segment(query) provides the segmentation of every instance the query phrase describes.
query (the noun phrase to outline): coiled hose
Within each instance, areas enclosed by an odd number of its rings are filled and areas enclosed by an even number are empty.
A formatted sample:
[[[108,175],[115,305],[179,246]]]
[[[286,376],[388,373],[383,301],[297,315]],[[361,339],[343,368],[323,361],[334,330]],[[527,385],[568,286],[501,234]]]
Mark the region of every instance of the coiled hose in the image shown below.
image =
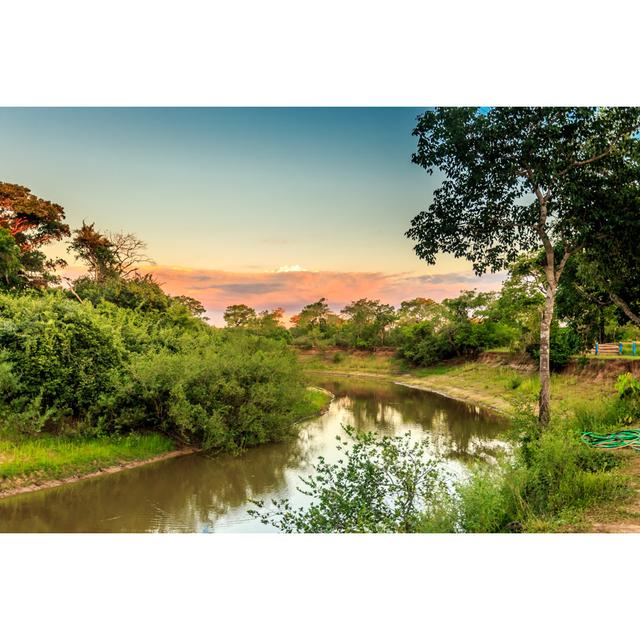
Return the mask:
[[[640,429],[628,429],[606,434],[598,434],[590,432],[583,432],[581,437],[583,442],[589,446],[606,449],[615,449],[627,447],[640,451]]]

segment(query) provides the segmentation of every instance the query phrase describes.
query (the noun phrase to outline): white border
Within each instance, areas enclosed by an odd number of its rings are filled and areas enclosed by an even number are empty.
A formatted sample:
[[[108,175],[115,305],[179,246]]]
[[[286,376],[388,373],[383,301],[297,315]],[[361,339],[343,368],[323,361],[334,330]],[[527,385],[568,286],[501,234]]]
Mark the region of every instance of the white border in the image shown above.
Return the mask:
[[[640,84],[637,80],[639,6],[622,0],[509,2],[337,1],[310,3],[289,0],[216,2],[22,0],[2,5],[0,104],[7,105],[375,105],[640,104]],[[168,637],[391,638],[419,635],[440,638],[617,638],[637,627],[635,619],[638,565],[637,536],[308,536],[20,536],[0,535],[0,631],[5,638],[161,638]]]

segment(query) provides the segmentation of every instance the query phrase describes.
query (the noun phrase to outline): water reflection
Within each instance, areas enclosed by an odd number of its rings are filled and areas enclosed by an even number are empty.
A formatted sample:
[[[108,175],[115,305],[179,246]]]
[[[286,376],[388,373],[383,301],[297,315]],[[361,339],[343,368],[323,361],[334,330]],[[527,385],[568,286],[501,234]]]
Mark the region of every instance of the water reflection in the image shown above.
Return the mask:
[[[288,496],[295,504],[302,504],[308,499],[294,489],[300,484],[299,476],[310,471],[312,462],[321,454],[329,461],[336,460],[335,436],[344,434],[340,424],[350,424],[359,430],[376,430],[382,433],[397,434],[410,430],[417,438],[428,432],[433,450],[452,459],[465,460],[475,457],[485,457],[495,448],[504,445],[499,436],[507,425],[475,407],[414,389],[373,380],[334,378],[315,381],[337,396],[326,414],[305,424],[298,438],[284,444],[263,446],[246,452],[241,456],[219,456],[213,459],[200,455],[177,458],[112,475],[90,479],[75,484],[10,498],[0,501],[0,531],[31,532],[94,532],[261,531],[269,529],[246,515],[250,500]]]

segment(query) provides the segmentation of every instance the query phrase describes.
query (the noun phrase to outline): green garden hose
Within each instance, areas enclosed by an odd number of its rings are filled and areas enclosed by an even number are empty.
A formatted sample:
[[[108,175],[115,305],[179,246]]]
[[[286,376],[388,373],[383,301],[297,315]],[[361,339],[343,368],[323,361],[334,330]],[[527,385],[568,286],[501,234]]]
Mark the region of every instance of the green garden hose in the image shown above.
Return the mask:
[[[607,449],[613,449],[629,447],[640,451],[640,429],[629,429],[607,434],[598,434],[590,432],[584,432],[581,440],[590,446]]]

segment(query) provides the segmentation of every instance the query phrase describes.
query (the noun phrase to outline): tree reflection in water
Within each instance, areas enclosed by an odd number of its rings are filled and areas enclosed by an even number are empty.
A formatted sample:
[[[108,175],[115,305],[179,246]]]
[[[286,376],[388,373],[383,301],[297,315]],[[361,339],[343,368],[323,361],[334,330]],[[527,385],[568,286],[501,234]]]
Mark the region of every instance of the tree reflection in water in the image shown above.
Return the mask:
[[[258,531],[266,528],[245,514],[251,499],[269,500],[273,497],[288,497],[298,504],[304,504],[307,498],[295,489],[302,484],[298,476],[310,473],[312,464],[320,454],[330,463],[339,457],[334,436],[343,435],[341,424],[350,424],[359,430],[374,430],[391,435],[411,430],[417,438],[428,433],[434,453],[462,460],[484,456],[497,446],[503,446],[500,436],[507,424],[473,406],[422,391],[379,381],[336,377],[315,381],[337,396],[326,414],[303,424],[298,437],[287,443],[260,446],[237,456],[221,455],[213,458],[199,455],[178,458],[57,488],[10,498],[0,501],[0,531],[43,532],[93,532]]]

